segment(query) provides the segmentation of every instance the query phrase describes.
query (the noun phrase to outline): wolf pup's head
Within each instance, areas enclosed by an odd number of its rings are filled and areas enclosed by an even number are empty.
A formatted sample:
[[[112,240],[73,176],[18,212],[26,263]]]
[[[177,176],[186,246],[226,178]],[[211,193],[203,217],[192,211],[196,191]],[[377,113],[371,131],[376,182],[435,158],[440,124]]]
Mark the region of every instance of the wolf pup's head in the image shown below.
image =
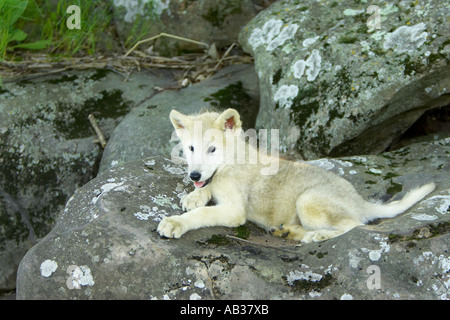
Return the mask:
[[[207,112],[196,115],[184,115],[173,109],[170,114],[170,119],[182,144],[184,155],[188,164],[188,174],[190,178],[194,183],[195,187],[202,188],[209,184],[217,171],[225,162],[225,152],[227,149],[227,142],[241,133],[241,121],[238,112],[233,109],[227,109],[221,114],[214,112]]]

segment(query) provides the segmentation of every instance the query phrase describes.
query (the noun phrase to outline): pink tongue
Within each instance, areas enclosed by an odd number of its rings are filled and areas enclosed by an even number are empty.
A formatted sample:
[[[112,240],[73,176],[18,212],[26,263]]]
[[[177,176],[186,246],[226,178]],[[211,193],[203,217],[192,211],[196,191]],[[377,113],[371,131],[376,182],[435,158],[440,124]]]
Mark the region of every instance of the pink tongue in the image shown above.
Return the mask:
[[[201,182],[194,182],[194,185],[198,188],[200,188],[204,185],[205,181]]]

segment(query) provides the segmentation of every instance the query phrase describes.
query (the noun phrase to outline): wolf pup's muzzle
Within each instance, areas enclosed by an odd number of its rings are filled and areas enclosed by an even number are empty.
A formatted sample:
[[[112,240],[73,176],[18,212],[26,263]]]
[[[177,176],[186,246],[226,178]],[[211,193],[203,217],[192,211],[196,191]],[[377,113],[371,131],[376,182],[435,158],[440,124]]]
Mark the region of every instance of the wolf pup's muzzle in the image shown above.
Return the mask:
[[[199,172],[195,171],[194,171],[189,174],[190,179],[195,182],[194,183],[195,187],[200,188],[202,188],[209,184],[214,176],[216,172],[216,171],[207,179],[204,181],[198,181],[201,179],[201,175]]]

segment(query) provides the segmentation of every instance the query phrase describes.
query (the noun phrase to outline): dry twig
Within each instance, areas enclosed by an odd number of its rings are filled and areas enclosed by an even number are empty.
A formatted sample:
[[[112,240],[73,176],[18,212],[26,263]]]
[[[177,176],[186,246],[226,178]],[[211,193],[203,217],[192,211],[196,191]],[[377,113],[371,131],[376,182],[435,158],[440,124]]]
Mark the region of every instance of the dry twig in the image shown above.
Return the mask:
[[[89,114],[88,118],[98,137],[98,141],[103,149],[104,148],[106,147],[106,141],[102,132],[98,126],[95,117],[91,114]]]
[[[230,52],[237,45],[233,43],[218,61],[216,54],[214,57],[205,52],[186,54],[182,56],[174,57],[165,57],[154,55],[140,51],[136,48],[142,44],[151,41],[163,36],[196,44],[208,48],[214,47],[205,43],[165,33],[162,33],[157,36],[142,40],[138,42],[124,55],[100,56],[92,56],[65,58],[59,58],[55,62],[55,58],[44,54],[29,54],[20,56],[21,61],[0,61],[0,75],[3,79],[3,83],[16,81],[24,76],[29,77],[36,77],[45,75],[58,73],[69,70],[104,69],[110,70],[121,75],[127,80],[132,72],[144,69],[162,68],[167,69],[180,69],[185,71],[180,81],[184,81],[187,84],[201,81],[207,78],[219,70],[221,65],[240,63],[252,63],[252,58],[248,56],[229,56]]]
[[[161,37],[166,37],[182,41],[196,44],[204,47],[208,49],[209,45],[203,42],[197,41],[190,39],[165,33],[160,33],[159,35],[146,39],[137,42],[125,55],[125,57],[127,56],[133,51],[140,45],[157,39]]]

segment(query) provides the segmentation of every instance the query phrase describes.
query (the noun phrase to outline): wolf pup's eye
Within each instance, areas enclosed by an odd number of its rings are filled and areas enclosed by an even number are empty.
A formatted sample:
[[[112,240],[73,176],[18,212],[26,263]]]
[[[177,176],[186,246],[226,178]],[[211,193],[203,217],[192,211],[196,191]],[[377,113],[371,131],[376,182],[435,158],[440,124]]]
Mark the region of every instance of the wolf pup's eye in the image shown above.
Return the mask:
[[[208,148],[208,152],[210,153],[214,153],[216,149],[215,146],[212,146]]]
[[[192,153],[194,151],[194,147],[193,146],[189,146],[189,149]]]

